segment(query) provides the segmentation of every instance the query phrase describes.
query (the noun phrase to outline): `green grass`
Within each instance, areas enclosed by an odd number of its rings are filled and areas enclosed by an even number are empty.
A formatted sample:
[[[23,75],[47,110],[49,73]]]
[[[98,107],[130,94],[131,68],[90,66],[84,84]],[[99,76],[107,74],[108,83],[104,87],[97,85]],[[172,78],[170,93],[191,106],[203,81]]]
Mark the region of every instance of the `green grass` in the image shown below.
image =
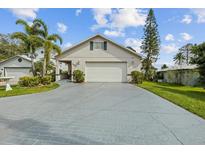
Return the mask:
[[[148,90],[172,102],[177,105],[182,107],[187,110],[205,119],[205,90],[202,88],[198,87],[182,86],[173,84],[163,83],[147,82],[143,82],[143,83],[138,85],[138,86]]]
[[[46,86],[34,87],[28,88],[28,87],[12,86],[12,89],[14,90],[8,91],[6,93],[5,88],[6,87],[0,87],[0,97],[5,97],[12,96],[21,95],[30,94],[43,92],[51,90],[56,88],[60,86],[58,85],[60,84],[54,83],[51,84]]]

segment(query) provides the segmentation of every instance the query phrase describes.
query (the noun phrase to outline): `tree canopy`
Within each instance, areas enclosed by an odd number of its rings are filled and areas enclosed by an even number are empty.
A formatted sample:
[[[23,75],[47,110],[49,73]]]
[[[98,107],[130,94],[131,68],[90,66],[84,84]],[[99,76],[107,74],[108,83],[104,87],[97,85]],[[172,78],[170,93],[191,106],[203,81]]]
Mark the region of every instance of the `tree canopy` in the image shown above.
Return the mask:
[[[184,64],[183,63],[186,59],[183,53],[184,52],[178,52],[174,57],[173,59],[175,63],[175,64],[180,65]]]
[[[161,67],[161,69],[165,69],[169,67],[165,64],[164,63]]]
[[[194,45],[191,49],[191,53],[194,55],[191,57],[191,63],[193,64],[197,64],[199,66],[200,80],[203,85],[205,85],[205,42],[198,45]]]
[[[15,39],[11,39],[10,34],[0,34],[0,61],[7,59],[13,56],[21,54],[26,53],[26,49],[25,47],[22,43]]]

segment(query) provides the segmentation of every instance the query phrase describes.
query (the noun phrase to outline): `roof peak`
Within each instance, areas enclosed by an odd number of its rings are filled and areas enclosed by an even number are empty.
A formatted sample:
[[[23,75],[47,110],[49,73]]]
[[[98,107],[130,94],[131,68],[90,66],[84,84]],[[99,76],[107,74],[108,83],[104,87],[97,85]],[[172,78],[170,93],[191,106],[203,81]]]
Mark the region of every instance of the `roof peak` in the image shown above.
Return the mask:
[[[116,45],[132,53],[141,58],[142,56],[142,55],[128,48],[123,45],[120,44],[105,36],[102,34],[98,33],[96,34],[95,34],[80,42],[73,45],[69,47],[64,49],[63,52],[63,53],[66,52],[66,51],[71,49],[89,40],[96,37],[100,37],[111,42]]]

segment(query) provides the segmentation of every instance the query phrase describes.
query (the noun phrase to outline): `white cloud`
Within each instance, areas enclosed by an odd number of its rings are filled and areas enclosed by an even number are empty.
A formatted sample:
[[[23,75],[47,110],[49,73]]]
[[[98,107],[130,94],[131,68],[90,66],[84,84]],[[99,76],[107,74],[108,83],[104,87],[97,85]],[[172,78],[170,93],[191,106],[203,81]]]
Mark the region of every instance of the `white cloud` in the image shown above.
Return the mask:
[[[170,53],[177,52],[178,48],[176,45],[177,44],[171,43],[173,44],[163,45],[161,47],[161,51],[169,54]]]
[[[182,18],[181,23],[190,24],[192,21],[192,16],[188,15],[184,15],[183,20]]]
[[[168,41],[174,41],[174,36],[172,34],[168,34],[165,36],[165,40]]]
[[[95,30],[101,28],[106,28],[110,30],[110,31],[114,31],[123,32],[125,28],[130,27],[134,27],[143,26],[145,23],[146,17],[147,15],[145,11],[140,9],[133,9],[129,8],[131,9],[93,9],[94,19],[96,22],[97,23],[90,28],[93,30]]]
[[[127,38],[124,43],[126,45],[124,46],[129,46],[136,50],[136,52],[140,53],[141,51],[140,47],[142,44],[142,40],[137,38]]]
[[[63,50],[66,50],[64,49],[68,48],[72,46],[72,43],[68,42],[67,43],[63,45]]]
[[[203,8],[199,8],[195,9],[192,9],[193,13],[197,16],[197,23],[205,23],[205,9]]]
[[[186,33],[180,33],[180,34],[183,39],[183,40],[188,41],[192,39],[192,36],[190,34]]]
[[[12,8],[10,9],[9,9],[16,17],[26,19],[35,19],[37,17],[37,13],[39,9],[35,8]]]
[[[112,13],[111,18],[111,26],[114,27],[118,28],[123,29],[127,27],[134,27],[143,26],[145,23],[146,16],[147,16],[144,11],[143,11],[139,9],[118,9],[118,10]]]
[[[110,15],[112,13],[112,9],[106,8],[96,8],[98,9],[93,9],[94,16],[95,22],[96,20],[97,25],[94,26],[98,27],[99,26],[100,27],[105,26],[107,23],[108,22],[107,15]]]
[[[124,33],[120,31],[110,30],[105,30],[104,32],[104,36],[105,35],[113,37],[117,37],[122,36],[122,37],[126,35]]]
[[[67,26],[65,24],[58,22],[57,25],[57,30],[61,33],[65,33],[67,30]]]
[[[75,13],[76,16],[78,16],[82,13],[82,9],[77,9]]]

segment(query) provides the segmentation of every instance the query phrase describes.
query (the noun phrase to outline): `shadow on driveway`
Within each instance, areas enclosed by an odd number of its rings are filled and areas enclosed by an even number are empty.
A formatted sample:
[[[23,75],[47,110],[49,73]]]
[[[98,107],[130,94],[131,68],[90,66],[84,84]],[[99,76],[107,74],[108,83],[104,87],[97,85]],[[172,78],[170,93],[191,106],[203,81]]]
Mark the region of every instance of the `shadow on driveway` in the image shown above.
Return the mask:
[[[13,142],[13,138],[10,140],[11,144],[69,144],[70,145],[75,144],[80,145],[89,144],[93,144],[97,145],[98,144],[103,144],[84,137],[73,134],[69,135],[71,137],[69,138],[63,137],[63,136],[56,133],[50,132],[50,126],[44,123],[31,119],[27,119],[17,120],[7,119],[1,116],[0,117],[0,122],[1,126],[3,124],[5,128],[5,129],[9,129],[15,132],[22,132],[24,135],[18,140],[15,141],[18,143],[11,143]],[[29,143],[26,141],[31,140],[32,140],[33,143]],[[7,144],[10,144],[9,141],[7,140]],[[0,140],[1,142],[1,138]]]

